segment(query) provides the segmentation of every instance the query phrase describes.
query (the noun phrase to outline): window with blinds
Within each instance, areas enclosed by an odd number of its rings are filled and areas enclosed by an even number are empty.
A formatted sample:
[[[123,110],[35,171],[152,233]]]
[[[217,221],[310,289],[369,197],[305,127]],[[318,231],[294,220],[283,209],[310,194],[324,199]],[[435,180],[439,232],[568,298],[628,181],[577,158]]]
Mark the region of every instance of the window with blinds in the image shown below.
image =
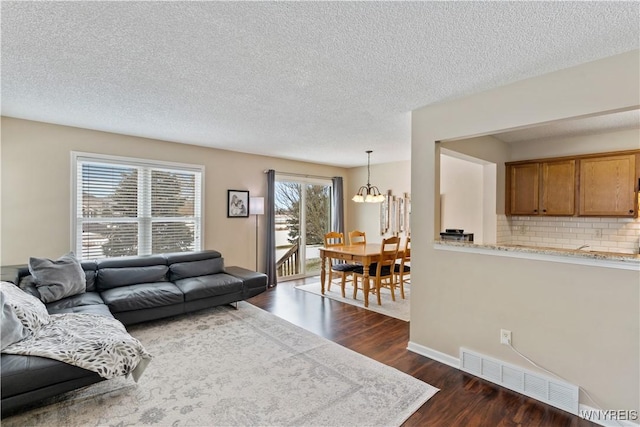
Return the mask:
[[[203,167],[93,155],[82,155],[74,153],[75,182],[74,231],[75,253],[82,259],[90,259],[200,250],[202,238],[202,183]]]

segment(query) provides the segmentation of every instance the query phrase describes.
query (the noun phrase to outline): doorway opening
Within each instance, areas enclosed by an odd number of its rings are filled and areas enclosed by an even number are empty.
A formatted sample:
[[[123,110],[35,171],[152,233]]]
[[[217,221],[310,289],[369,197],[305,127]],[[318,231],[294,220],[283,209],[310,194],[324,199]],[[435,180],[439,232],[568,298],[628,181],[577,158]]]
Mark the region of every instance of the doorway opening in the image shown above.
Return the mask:
[[[496,185],[497,165],[493,163],[451,150],[442,148],[440,158],[440,221],[443,232],[446,228],[461,229],[474,234],[474,243],[483,244],[494,244],[496,240],[496,226],[497,222],[496,205]]]

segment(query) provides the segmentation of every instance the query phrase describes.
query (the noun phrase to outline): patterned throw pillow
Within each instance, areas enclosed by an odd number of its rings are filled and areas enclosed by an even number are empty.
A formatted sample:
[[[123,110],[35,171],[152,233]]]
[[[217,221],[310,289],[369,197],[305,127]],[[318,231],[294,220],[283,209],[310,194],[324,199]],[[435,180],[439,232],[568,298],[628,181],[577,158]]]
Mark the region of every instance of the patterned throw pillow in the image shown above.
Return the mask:
[[[3,293],[5,298],[5,303],[10,305],[18,318],[24,326],[27,329],[33,333],[43,326],[50,322],[50,317],[44,304],[35,297],[26,293],[12,283],[6,282],[0,282],[0,289]]]

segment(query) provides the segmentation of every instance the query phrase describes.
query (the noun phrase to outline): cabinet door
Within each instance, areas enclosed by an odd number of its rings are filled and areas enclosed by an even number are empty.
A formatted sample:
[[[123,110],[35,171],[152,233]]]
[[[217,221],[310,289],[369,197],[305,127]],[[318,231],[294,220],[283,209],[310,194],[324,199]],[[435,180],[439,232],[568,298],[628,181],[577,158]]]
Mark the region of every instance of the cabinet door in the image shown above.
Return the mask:
[[[509,197],[508,210],[510,215],[537,215],[539,202],[539,163],[526,163],[528,164],[509,165],[509,184],[508,193]]]
[[[618,155],[585,159],[580,159],[580,188],[579,192],[580,198],[579,214],[586,216],[635,216],[635,198],[634,187],[636,176],[635,170],[636,162],[636,155]]]
[[[575,197],[576,193],[575,188],[575,170],[576,160],[565,160],[563,161],[546,162],[542,163],[542,176],[541,203],[540,210],[543,215],[553,215],[557,216],[566,215],[574,215],[575,211]]]

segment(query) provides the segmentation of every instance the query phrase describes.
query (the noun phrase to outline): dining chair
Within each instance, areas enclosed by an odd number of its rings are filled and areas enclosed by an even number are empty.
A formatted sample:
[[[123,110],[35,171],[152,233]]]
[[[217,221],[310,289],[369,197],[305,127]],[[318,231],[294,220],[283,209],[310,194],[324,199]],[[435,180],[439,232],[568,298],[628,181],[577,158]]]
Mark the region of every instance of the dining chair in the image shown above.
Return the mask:
[[[349,232],[349,245],[366,245],[366,233],[362,231],[356,230]]]
[[[411,239],[409,235],[405,240],[405,244],[403,248],[403,253],[400,258],[401,262],[395,264],[395,272],[398,277],[398,282],[402,299],[405,299],[404,285],[405,283],[410,284],[410,272],[411,250]]]
[[[341,279],[340,284],[343,299],[345,296],[345,288],[348,276],[352,277],[350,281],[353,281],[353,270],[358,266],[354,264],[350,264],[328,257],[329,269],[329,278],[327,286],[327,291],[330,291],[332,282],[332,274],[337,272]],[[324,246],[328,248],[331,247],[344,246],[344,234],[339,232],[329,232],[324,235]]]
[[[376,292],[378,305],[381,305],[380,291],[382,287],[386,287],[390,289],[393,302],[395,299],[395,264],[398,254],[400,238],[395,236],[383,240],[381,244],[379,258],[376,263],[372,263],[369,267],[369,273],[370,281],[373,281],[375,286],[370,288],[370,292]],[[353,271],[354,279],[354,292],[353,297],[356,299],[358,287],[358,278],[362,277],[364,282],[364,270],[363,266],[359,266]]]

